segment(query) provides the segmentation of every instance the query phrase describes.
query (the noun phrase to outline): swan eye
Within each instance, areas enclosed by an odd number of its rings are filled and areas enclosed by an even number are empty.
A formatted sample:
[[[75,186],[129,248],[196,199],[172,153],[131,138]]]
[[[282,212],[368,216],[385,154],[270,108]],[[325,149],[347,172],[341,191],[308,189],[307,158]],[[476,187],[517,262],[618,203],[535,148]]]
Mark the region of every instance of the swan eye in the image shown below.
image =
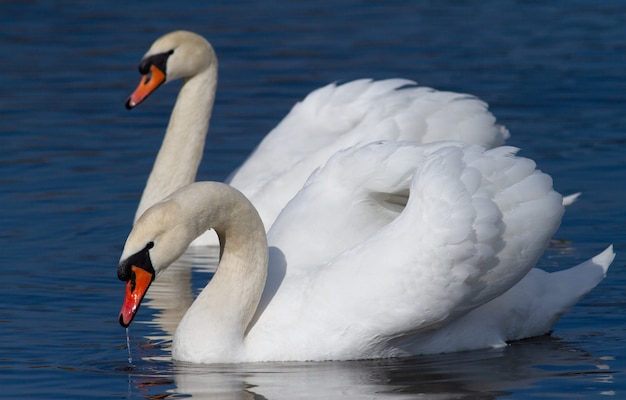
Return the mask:
[[[146,245],[146,249],[150,249],[154,247],[154,245],[155,245],[153,241],[151,241]]]

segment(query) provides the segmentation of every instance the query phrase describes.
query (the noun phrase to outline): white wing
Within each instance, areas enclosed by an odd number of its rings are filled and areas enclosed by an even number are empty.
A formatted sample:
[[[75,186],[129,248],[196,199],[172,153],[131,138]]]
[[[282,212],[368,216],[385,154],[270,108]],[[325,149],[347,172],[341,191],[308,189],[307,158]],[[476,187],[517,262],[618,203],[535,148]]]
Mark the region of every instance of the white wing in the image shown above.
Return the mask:
[[[303,341],[286,347],[296,351],[324,354],[324,349],[333,349],[330,358],[348,357],[355,352],[384,357],[392,340],[447,324],[502,294],[522,279],[534,265],[558,227],[563,210],[561,196],[553,191],[551,178],[536,170],[533,161],[514,156],[516,149],[505,147],[490,150],[458,143],[437,143],[425,146],[399,142],[382,142],[341,152],[307,182],[303,190],[290,202],[269,232],[270,245],[274,248],[269,285],[276,290],[261,303],[265,310],[257,323],[260,332],[266,324],[285,341],[302,339],[297,330],[321,332],[315,343]],[[353,346],[367,343],[370,348],[356,350]]]
[[[342,85],[331,84],[314,91],[294,107],[275,129],[270,132],[242,166],[230,179],[230,184],[239,189],[251,200],[260,211],[265,225],[269,227],[287,202],[299,191],[305,181],[315,169],[325,164],[330,157],[340,150],[352,147],[359,147],[376,140],[405,141],[428,143],[443,140],[458,140],[490,147],[502,144],[509,136],[507,129],[497,124],[486,103],[470,95],[451,92],[445,92],[417,86],[412,81],[401,79],[374,81],[365,79],[353,81]]]

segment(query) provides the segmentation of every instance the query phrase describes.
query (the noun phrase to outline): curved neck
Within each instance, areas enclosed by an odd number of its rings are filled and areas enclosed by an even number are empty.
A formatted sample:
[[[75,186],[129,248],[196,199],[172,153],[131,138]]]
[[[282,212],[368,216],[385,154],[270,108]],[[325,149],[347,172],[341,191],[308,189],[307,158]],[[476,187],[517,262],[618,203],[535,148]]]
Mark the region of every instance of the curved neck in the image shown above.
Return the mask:
[[[157,156],[135,215],[135,221],[141,216],[146,209],[165,198],[176,190],[195,181],[198,168],[202,157],[217,85],[217,67],[214,62],[210,67],[198,74],[184,81],[171,115],[169,123],[160,149]]]
[[[232,361],[241,358],[245,333],[259,304],[267,276],[268,256],[268,246],[264,227],[258,214],[251,203],[238,191],[227,185],[213,182],[198,182],[191,186],[199,188],[191,207],[198,207],[199,213],[195,213],[194,223],[196,231],[201,233],[210,228],[214,228],[220,239],[222,253],[218,268],[214,276],[189,309],[178,326],[174,340],[174,357],[189,360],[199,356],[199,360]]]

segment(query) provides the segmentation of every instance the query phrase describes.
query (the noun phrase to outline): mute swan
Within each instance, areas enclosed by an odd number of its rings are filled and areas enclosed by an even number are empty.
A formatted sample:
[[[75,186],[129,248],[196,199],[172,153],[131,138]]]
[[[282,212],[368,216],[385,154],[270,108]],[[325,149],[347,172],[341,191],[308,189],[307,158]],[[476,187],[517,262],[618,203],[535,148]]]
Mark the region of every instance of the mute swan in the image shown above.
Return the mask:
[[[119,320],[123,326],[129,326],[151,282],[183,253],[190,243],[209,228],[214,228],[221,240],[221,258],[216,273],[185,314],[174,333],[173,358],[198,363],[222,363],[291,360],[337,360],[394,357],[415,354],[447,352],[503,345],[506,341],[548,333],[557,318],[603,279],[614,255],[611,247],[587,262],[561,272],[549,273],[533,268],[560,223],[563,209],[561,196],[553,191],[551,178],[537,170],[533,161],[516,156],[513,147],[484,148],[457,142],[441,142],[425,145],[403,142],[378,142],[337,152],[324,167],[314,173],[283,210],[267,234],[256,210],[241,192],[223,183],[199,182],[188,185],[144,212],[129,234],[120,259],[117,276],[128,284]]]
[[[491,147],[503,144],[510,135],[504,126],[497,124],[486,103],[470,95],[450,92],[437,91],[426,87],[417,87],[414,82],[403,79],[393,79],[378,81],[363,79],[341,85],[331,84],[313,91],[303,101],[296,104],[289,113],[264,139],[246,161],[229,179],[229,183],[246,195],[258,210],[268,230],[278,214],[316,168],[320,167],[337,151],[344,148],[363,145],[375,140],[409,140],[421,143],[450,139]],[[181,78],[183,83],[171,116],[163,142],[148,180],[135,216],[135,222],[146,209],[178,189],[194,182],[202,154],[216,91],[218,62],[211,44],[202,37],[192,32],[176,31],[165,35],[154,42],[140,63],[139,70],[143,76],[137,88],[127,100],[126,106],[129,110],[139,104],[162,84]],[[194,244],[216,244],[205,236]]]

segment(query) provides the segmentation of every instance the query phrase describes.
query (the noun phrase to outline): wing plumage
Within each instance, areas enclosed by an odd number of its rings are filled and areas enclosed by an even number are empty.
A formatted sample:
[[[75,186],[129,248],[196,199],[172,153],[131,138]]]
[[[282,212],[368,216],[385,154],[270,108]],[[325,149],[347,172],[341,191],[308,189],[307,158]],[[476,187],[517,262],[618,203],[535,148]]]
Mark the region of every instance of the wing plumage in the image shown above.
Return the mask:
[[[412,335],[448,324],[506,292],[525,276],[534,265],[558,227],[563,212],[562,199],[553,189],[550,177],[538,171],[532,161],[515,155],[516,148],[505,147],[489,150],[456,142],[441,142],[423,146],[404,142],[380,142],[340,152],[307,181],[306,185],[286,206],[269,233],[270,246],[280,251],[284,274],[280,278],[280,287],[259,322],[261,327],[265,318],[278,326],[282,315],[302,315],[301,319],[290,324],[304,330],[321,327],[340,336],[319,340],[333,342],[329,346],[337,351],[353,352],[354,343],[370,343],[372,354],[389,348],[388,343],[396,338]]]
[[[361,147],[373,141],[412,141],[416,143],[427,143],[444,140],[457,140],[489,147],[500,145],[510,136],[506,128],[497,124],[486,103],[470,95],[436,90],[418,86],[412,81],[401,79],[393,79],[377,81],[362,79],[340,85],[330,84],[312,92],[303,101],[296,104],[289,113],[264,139],[242,167],[231,177],[230,184],[241,190],[261,212],[261,216],[266,226],[270,226],[285,205],[299,190],[312,172],[323,165],[337,152],[347,148]]]

